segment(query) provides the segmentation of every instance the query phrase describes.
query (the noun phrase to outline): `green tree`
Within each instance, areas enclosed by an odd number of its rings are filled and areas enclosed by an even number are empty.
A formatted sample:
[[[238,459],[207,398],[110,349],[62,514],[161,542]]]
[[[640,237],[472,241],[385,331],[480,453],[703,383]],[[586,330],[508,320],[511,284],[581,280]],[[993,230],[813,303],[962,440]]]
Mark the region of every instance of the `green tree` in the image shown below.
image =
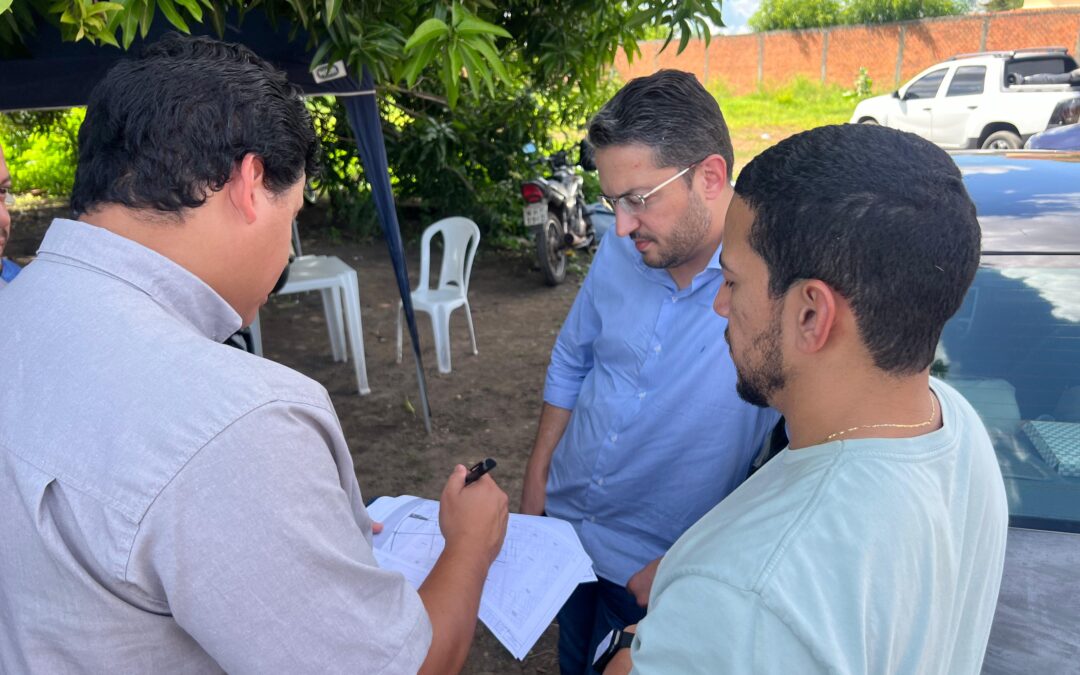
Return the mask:
[[[876,24],[962,14],[971,11],[971,0],[765,0],[748,22],[757,31],[812,28],[851,24]],[[1011,0],[997,0],[1007,2]]]
[[[840,0],[824,0],[811,2],[806,0],[764,0],[759,8],[748,20],[750,27],[759,32],[774,30],[794,30],[836,25],[841,23],[842,8]]]
[[[420,216],[471,213],[487,234],[485,240],[521,234],[517,182],[536,170],[521,153],[522,143],[532,140],[544,153],[577,144],[583,123],[609,93],[609,70],[620,49],[632,59],[640,55],[639,41],[660,36],[680,52],[694,35],[709,39],[712,25],[721,25],[721,3],[715,0],[640,0],[612,3],[587,0],[316,0],[14,0],[6,11],[0,5],[0,54],[16,51],[33,27],[35,14],[57,22],[67,40],[91,40],[106,49],[125,48],[147,31],[157,12],[184,33],[195,23],[211,24],[221,33],[227,12],[242,16],[255,7],[273,19],[305,29],[316,64],[343,58],[354,73],[365,64],[376,79],[394,188],[407,206],[418,205]],[[340,106],[325,101],[311,103],[329,161],[317,188],[328,196],[336,212],[359,229],[370,222],[360,167],[351,154],[351,137]]]
[[[980,4],[981,8],[987,11],[1005,11],[1022,8],[1025,0],[989,0],[984,4]]]
[[[0,115],[0,136],[9,168],[13,177],[13,187],[17,192],[38,191],[54,196],[66,196],[72,188],[77,157],[77,133],[84,117],[84,109],[75,109],[66,111],[22,112]]]
[[[843,18],[845,24],[875,24],[963,14],[969,12],[971,8],[970,4],[964,0],[848,0],[844,9]]]

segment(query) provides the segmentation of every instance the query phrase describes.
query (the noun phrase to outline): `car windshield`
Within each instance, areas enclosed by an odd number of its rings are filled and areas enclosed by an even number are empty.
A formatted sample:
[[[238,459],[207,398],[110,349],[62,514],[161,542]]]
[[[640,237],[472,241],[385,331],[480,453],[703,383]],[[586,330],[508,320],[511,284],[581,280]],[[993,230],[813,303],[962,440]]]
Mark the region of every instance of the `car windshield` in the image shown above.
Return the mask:
[[[1080,256],[1054,255],[1029,256],[987,255],[962,306],[945,327],[931,371],[962,393],[982,417],[993,441],[1006,486],[1012,525],[1080,532]]]

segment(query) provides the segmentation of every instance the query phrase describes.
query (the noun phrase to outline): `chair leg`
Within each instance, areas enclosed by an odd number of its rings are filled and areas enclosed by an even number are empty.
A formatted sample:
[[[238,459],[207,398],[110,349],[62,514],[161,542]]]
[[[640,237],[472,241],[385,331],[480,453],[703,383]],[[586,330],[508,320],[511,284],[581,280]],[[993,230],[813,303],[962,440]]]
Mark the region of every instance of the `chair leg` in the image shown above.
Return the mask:
[[[402,325],[403,317],[403,303],[399,300],[396,321],[396,363],[400,364],[402,362],[403,346],[403,329]]]
[[[263,352],[261,336],[261,327],[260,318],[257,312],[255,319],[249,326],[254,352],[258,356],[263,357]]]
[[[473,356],[478,354],[473,321],[471,314],[471,309],[467,300],[465,301],[464,307],[471,340],[472,352]]]
[[[351,348],[359,395],[365,395],[370,393],[366,369],[363,341],[361,310],[359,295],[358,278],[356,272],[351,270],[342,275],[342,290],[349,345]]]
[[[449,333],[450,313],[443,305],[438,305],[433,308],[431,316],[437,357],[438,369],[440,373],[447,374],[451,372],[451,354]]]
[[[344,327],[342,323],[342,313],[341,290],[337,287],[321,289],[324,312],[333,361],[338,362],[348,359],[345,352]]]

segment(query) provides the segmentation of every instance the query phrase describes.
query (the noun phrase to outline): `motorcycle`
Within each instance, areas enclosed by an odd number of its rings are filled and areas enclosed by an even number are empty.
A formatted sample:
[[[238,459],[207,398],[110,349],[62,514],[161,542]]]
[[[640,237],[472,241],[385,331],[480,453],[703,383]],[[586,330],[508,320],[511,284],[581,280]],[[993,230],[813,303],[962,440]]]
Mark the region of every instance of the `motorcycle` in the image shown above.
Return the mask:
[[[556,286],[566,278],[567,250],[589,248],[596,239],[593,223],[582,192],[583,179],[569,162],[565,151],[560,151],[549,157],[538,159],[550,169],[550,176],[540,176],[521,185],[521,194],[526,204],[523,210],[523,219],[526,227],[534,231],[539,265],[547,285]],[[596,170],[587,144],[582,141],[579,165],[586,170]],[[533,154],[537,150],[531,142],[524,147],[525,154]]]

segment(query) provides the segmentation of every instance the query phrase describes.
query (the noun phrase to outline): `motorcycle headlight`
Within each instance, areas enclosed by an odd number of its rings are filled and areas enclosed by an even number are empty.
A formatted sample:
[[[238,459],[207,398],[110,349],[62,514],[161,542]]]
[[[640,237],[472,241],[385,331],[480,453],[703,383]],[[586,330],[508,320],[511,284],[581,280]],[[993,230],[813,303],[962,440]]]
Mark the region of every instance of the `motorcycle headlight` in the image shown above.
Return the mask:
[[[1058,103],[1049,119],[1048,126],[1055,126],[1073,124],[1080,122],[1080,98],[1069,98]]]

